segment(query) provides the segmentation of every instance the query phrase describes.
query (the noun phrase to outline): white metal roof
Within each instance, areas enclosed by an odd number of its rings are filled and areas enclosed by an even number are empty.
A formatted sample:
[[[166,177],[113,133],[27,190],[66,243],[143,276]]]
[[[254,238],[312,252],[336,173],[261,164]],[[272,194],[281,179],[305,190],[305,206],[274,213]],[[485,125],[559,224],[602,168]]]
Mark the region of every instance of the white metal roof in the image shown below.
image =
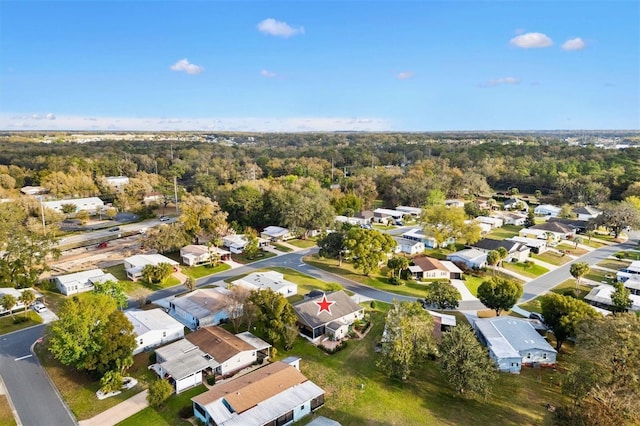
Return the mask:
[[[524,352],[534,349],[539,349],[551,352],[556,352],[543,337],[538,334],[534,328],[528,321],[513,317],[499,317],[487,319],[479,319],[475,321],[476,328],[478,329],[485,339],[492,352],[499,358],[509,358],[522,357]]]
[[[107,275],[115,281],[117,282],[118,280],[110,274],[106,274],[100,269],[91,269],[93,270],[82,271],[74,273],[59,276],[55,277],[62,285],[66,286],[70,284],[82,283],[84,284],[90,282],[97,282],[101,278]]]
[[[257,350],[262,350],[270,348],[272,345],[266,342],[258,337],[247,331],[235,335],[253,347]]]
[[[294,287],[297,294],[297,286],[295,283],[285,280],[283,274],[273,271],[267,271],[263,272],[258,272],[252,273],[240,279],[233,281],[232,284],[237,285],[251,289],[256,289],[263,290],[269,288],[276,292],[288,287]]]
[[[134,331],[137,336],[140,336],[152,330],[165,330],[175,328],[183,328],[183,325],[166,313],[162,309],[158,308],[159,309],[143,310],[129,310],[124,312],[134,327]]]

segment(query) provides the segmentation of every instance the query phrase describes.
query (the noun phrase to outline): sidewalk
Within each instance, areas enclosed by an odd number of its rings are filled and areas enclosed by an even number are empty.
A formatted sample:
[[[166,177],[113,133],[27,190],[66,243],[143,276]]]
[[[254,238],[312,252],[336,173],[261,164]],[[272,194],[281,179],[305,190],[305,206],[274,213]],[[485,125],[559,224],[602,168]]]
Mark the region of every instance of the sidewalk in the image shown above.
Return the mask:
[[[463,281],[462,280],[454,279],[450,279],[451,283],[459,292],[461,296],[461,300],[464,301],[478,300],[469,290],[465,285]]]
[[[146,399],[148,392],[149,391],[145,390],[90,419],[80,421],[79,426],[112,426],[148,407],[148,403]]]

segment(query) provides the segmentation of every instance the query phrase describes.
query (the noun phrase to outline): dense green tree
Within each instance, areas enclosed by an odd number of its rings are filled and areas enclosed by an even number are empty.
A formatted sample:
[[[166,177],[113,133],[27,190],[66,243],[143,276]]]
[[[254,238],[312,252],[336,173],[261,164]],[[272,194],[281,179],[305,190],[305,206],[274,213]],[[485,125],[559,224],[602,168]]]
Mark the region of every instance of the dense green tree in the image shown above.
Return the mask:
[[[523,294],[523,287],[518,283],[510,279],[493,276],[488,280],[482,282],[478,288],[477,292],[478,298],[485,306],[495,311],[498,317],[503,310],[510,310],[513,306]]]
[[[441,369],[447,378],[448,383],[461,395],[476,395],[486,396],[490,392],[492,384],[497,377],[495,363],[488,355],[487,351],[478,341],[471,327],[461,324],[443,333],[440,348],[441,357],[440,362]]]
[[[640,228],[640,212],[632,204],[623,201],[623,202],[610,203],[603,208],[603,212],[594,221],[599,225],[604,226],[612,230],[617,238],[622,231],[627,227],[636,228]]]
[[[633,303],[630,297],[630,290],[624,286],[624,284],[620,282],[614,283],[615,290],[611,294],[612,307],[612,311],[618,313],[627,311],[632,307]]]
[[[491,266],[492,268],[495,268],[501,259],[501,256],[499,252],[495,250],[492,250],[487,253],[487,264]],[[495,276],[495,269],[493,269],[493,273]]]
[[[247,243],[244,248],[244,253],[247,258],[251,259],[255,258],[260,251],[257,231],[249,227],[245,229],[245,236]]]
[[[396,280],[395,279],[397,274],[399,275],[401,271],[408,268],[410,262],[408,258],[404,256],[392,256],[387,262],[387,267],[391,270],[392,274],[392,279]]]
[[[387,234],[383,234],[376,230],[370,230],[358,228],[352,228],[346,233],[344,244],[346,250],[348,250],[348,255],[352,258],[353,264],[356,269],[361,269],[364,275],[368,275],[378,269],[380,265],[391,251],[397,244],[393,238]]]
[[[195,290],[197,284],[195,279],[192,277],[187,277],[187,278],[183,284],[187,290],[187,291],[191,292]]]
[[[379,358],[376,364],[387,376],[406,380],[414,369],[426,361],[428,356],[437,353],[437,347],[433,333],[433,320],[430,314],[425,311],[419,303],[415,302],[395,302],[388,312],[381,344],[382,350]]]
[[[455,309],[458,307],[461,296],[458,290],[451,284],[445,281],[433,281],[426,285],[425,290],[425,299],[426,303],[440,310],[450,309]]]
[[[500,257],[499,263],[501,267],[503,262],[509,255],[508,250],[504,247],[498,247],[496,250]]]
[[[580,284],[581,278],[590,272],[590,267],[588,263],[584,262],[576,262],[571,265],[570,270],[570,274],[575,278],[576,282],[576,289]]]
[[[246,300],[257,308],[257,319],[263,325],[265,333],[272,342],[279,343],[277,342],[285,343],[287,340],[287,327],[295,327],[297,316],[292,306],[283,295],[270,289],[264,290],[253,290]]]
[[[535,225],[535,213],[533,208],[529,209],[527,213],[527,217],[525,221],[524,226],[526,228],[528,228]]]
[[[173,272],[173,268],[170,264],[166,263],[160,263],[157,265],[153,265],[149,264],[144,266],[141,272],[143,279],[150,284],[158,283],[162,282],[168,278]]]
[[[120,309],[124,309],[127,305],[128,301],[128,297],[125,292],[123,283],[116,281],[107,281],[103,282],[98,282],[94,284],[94,288],[93,292],[96,294],[104,294],[109,296],[116,302],[116,306]]]
[[[466,216],[463,208],[452,207],[448,207],[443,204],[439,205],[424,206],[422,210],[421,222],[426,235],[433,237],[440,247],[451,238],[455,239],[457,243],[463,243],[472,244],[476,242],[480,239],[480,228],[476,222],[466,223]]]
[[[59,319],[51,323],[47,331],[48,341],[48,350],[64,365],[72,366],[81,370],[96,371],[100,374],[110,370],[120,371],[132,364],[132,354],[136,344],[133,326],[122,312],[118,310],[115,302],[109,295],[89,293],[81,298],[74,297],[65,301],[58,312]]]
[[[323,257],[339,259],[339,265],[343,264],[342,263],[342,255],[344,251],[344,245],[345,233],[342,231],[337,231],[335,232],[327,233],[318,240],[317,244],[319,248],[319,255]]]
[[[549,293],[542,297],[541,305],[541,309],[545,324],[553,332],[556,339],[556,350],[559,352],[563,344],[567,339],[576,337],[576,325],[582,320],[599,316],[592,306],[578,299],[571,297],[554,293]]]
[[[216,231],[220,228],[227,229],[227,213],[222,211],[217,202],[213,201],[207,197],[195,195],[189,195],[184,197],[180,204],[181,212],[180,220],[184,226],[184,230],[195,240],[202,236],[210,237],[213,236],[218,236],[219,232]]]
[[[177,250],[191,242],[191,237],[186,233],[181,223],[173,223],[171,224],[164,224],[148,229],[142,239],[142,243],[145,248],[157,250],[160,253],[165,253]]]
[[[150,384],[148,390],[147,401],[151,407],[161,407],[169,398],[173,392],[173,386],[166,380],[161,379],[157,379]]]
[[[575,353],[572,357],[570,370],[564,381],[563,391],[572,397],[573,404],[560,410],[561,420],[567,423],[593,426],[631,424],[640,417],[640,407],[637,403],[640,392],[640,383],[638,377],[640,370],[640,318],[631,313],[588,318],[579,323],[576,329]]]

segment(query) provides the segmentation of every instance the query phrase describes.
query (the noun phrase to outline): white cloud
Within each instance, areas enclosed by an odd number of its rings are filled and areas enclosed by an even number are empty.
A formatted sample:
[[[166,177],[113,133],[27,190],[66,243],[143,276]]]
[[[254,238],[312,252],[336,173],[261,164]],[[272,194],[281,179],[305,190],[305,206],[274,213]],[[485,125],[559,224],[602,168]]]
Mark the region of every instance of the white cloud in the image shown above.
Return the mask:
[[[509,43],[514,47],[523,48],[542,48],[549,47],[553,45],[553,41],[546,35],[542,33],[533,32],[519,35],[511,39]]]
[[[53,113],[49,113],[46,115],[46,119],[51,120],[55,120],[56,118],[56,117]]]
[[[583,50],[586,46],[586,42],[585,44],[584,40],[579,37],[571,39],[565,41],[561,47],[563,50],[568,51]]]
[[[170,67],[171,70],[181,72],[186,72],[187,74],[194,75],[200,74],[204,71],[204,67],[196,65],[191,63],[185,58],[178,61]]]
[[[412,78],[414,76],[414,72],[410,71],[404,71],[406,72],[401,72],[397,74],[396,73],[396,78],[402,80],[404,80]]]
[[[519,79],[515,77],[505,77],[501,78],[493,79],[480,84],[480,87],[493,87],[501,85],[516,85],[520,83]]]
[[[270,78],[274,78],[278,76],[279,75],[274,72],[271,72],[265,69],[261,70],[260,74],[265,77]]]
[[[304,29],[302,26],[295,28],[286,23],[287,22],[278,21],[272,18],[268,18],[258,23],[257,27],[259,31],[265,34],[280,37],[287,38],[296,35],[300,34],[304,34]]]
[[[68,116],[56,116],[56,120],[45,120],[28,115],[0,114],[0,130],[15,130],[34,129],[38,130],[105,131],[111,130],[118,131],[204,131],[214,129],[221,131],[285,132],[306,131],[389,131],[394,130],[392,123],[385,119],[373,117],[294,117],[284,118],[262,117],[193,118],[149,117],[140,118],[122,117]]]

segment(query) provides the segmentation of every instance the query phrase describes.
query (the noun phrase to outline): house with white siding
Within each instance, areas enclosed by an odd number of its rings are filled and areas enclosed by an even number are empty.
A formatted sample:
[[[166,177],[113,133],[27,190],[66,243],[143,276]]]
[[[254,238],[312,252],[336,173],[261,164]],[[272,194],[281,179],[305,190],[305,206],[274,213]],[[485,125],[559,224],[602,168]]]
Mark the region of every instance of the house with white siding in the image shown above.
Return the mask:
[[[557,217],[560,213],[562,209],[558,206],[546,204],[542,204],[535,207],[534,212],[535,214],[540,216]]]
[[[204,424],[222,426],[240,426],[291,425],[324,405],[324,390],[308,379],[299,370],[299,358],[290,357],[265,366],[246,374],[213,386],[206,392],[192,398],[195,417]]]
[[[232,282],[230,284],[243,287],[249,290],[263,290],[270,289],[275,292],[281,294],[285,297],[290,297],[297,294],[297,284],[284,279],[284,274],[274,271],[265,271],[263,272],[255,272]]]
[[[136,281],[142,277],[142,272],[145,266],[150,265],[156,266],[162,263],[168,264],[172,266],[174,271],[175,272],[179,271],[179,263],[167,257],[160,254],[141,254],[125,258],[124,261],[124,267],[128,280]]]
[[[179,339],[184,337],[184,325],[179,322],[166,313],[163,309],[140,310],[131,310],[123,311],[134,327],[134,332],[136,336],[136,347],[133,352],[134,355]]]
[[[186,339],[181,339],[155,350],[156,358],[156,363],[149,367],[162,379],[168,380],[174,387],[177,395],[183,391],[202,384],[203,371],[215,369],[218,364],[205,353]]]
[[[82,271],[58,276],[51,278],[51,280],[59,291],[63,294],[68,296],[79,293],[93,290],[96,283],[103,283],[107,281],[118,282],[118,279],[110,273],[106,273],[99,269],[91,269],[93,270]]]
[[[496,363],[499,370],[504,372],[519,373],[522,366],[555,366],[557,352],[535,329],[529,320],[507,316],[475,320],[474,327],[479,340],[488,347],[490,356]]]
[[[169,311],[170,315],[192,330],[205,326],[212,325],[217,325],[221,322],[229,319],[227,308],[230,291],[221,287],[205,288],[197,289],[184,295],[170,299],[169,304]]]
[[[447,260],[457,264],[457,263],[465,265],[466,268],[473,269],[481,269],[487,266],[487,254],[481,251],[474,249],[466,249],[447,255]]]
[[[186,339],[198,347],[205,353],[215,360],[218,365],[215,370],[216,374],[226,376],[231,375],[240,370],[253,364],[257,359],[257,350],[251,345],[231,333],[220,327],[207,326],[199,329],[187,335]]]
[[[425,246],[423,242],[395,236],[393,237],[397,244],[394,248],[394,253],[404,253],[410,255],[415,255],[424,252]]]
[[[63,212],[63,205],[71,205],[75,207],[75,210],[71,213],[76,213],[82,210],[92,214],[97,214],[105,209],[105,204],[99,197],[89,197],[87,198],[68,199],[52,201],[46,201],[42,202],[43,207],[52,209],[58,212]]]

